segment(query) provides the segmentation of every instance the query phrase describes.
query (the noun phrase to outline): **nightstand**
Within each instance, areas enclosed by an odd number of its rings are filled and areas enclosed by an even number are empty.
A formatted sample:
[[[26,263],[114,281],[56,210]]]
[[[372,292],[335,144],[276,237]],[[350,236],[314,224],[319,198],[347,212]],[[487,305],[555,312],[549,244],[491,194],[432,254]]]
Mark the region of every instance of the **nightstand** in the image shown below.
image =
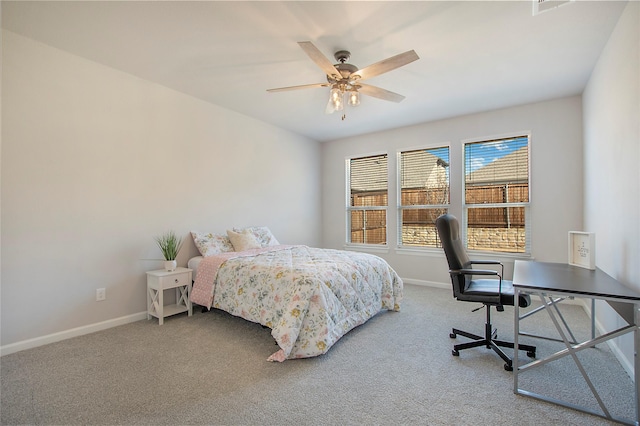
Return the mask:
[[[147,272],[147,320],[153,316],[159,319],[159,325],[163,325],[163,319],[169,316],[184,312],[188,312],[188,316],[192,316],[192,304],[189,298],[191,292],[192,282],[192,269],[178,267],[174,271],[156,270]],[[175,289],[175,295],[176,303],[171,305],[164,306],[164,291],[170,289]]]

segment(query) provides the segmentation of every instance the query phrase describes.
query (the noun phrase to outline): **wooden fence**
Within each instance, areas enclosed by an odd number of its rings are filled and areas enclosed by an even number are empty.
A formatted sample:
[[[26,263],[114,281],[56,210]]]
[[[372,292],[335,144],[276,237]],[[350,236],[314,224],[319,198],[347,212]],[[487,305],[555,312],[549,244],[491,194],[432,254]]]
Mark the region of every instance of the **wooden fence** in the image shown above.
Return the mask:
[[[351,212],[351,242],[355,243],[376,244],[386,244],[386,210],[358,210]],[[351,201],[351,206],[356,207],[361,207],[384,206],[388,205],[388,195],[386,191],[366,191],[364,192],[352,194]]]
[[[525,222],[524,207],[496,207],[486,208],[480,207],[468,209],[468,220],[469,228],[483,228],[524,229]],[[359,210],[351,212],[351,243],[382,244],[386,243],[386,210]],[[493,186],[481,186],[467,187],[465,197],[466,204],[472,204],[528,202],[528,183]],[[422,229],[429,234],[429,238],[422,236],[420,240],[427,238],[431,242],[436,219],[447,209],[404,209],[402,215],[402,240],[405,241],[407,230],[411,230],[411,235],[417,235],[417,230]],[[447,204],[449,200],[449,188],[419,188],[417,189],[403,189],[401,196],[402,206],[413,206]],[[352,194],[351,205],[357,207],[388,206],[388,195],[386,191],[371,191]]]
[[[524,208],[520,207],[504,207],[486,208],[479,207],[468,209],[468,221],[469,227],[492,228],[490,227],[501,228],[524,227],[525,223]],[[503,203],[509,203],[528,202],[529,198],[528,184],[509,184],[489,186],[483,186],[467,187],[465,201],[468,204],[479,204],[490,203],[494,204]]]

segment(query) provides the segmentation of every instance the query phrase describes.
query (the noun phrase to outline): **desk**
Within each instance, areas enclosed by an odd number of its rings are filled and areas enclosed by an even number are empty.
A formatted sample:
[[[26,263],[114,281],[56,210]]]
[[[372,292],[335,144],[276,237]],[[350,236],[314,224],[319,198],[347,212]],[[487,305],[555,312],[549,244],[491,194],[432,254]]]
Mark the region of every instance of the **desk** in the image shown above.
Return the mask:
[[[640,424],[640,360],[638,355],[640,348],[640,293],[620,283],[599,269],[591,270],[560,263],[532,262],[516,260],[514,267],[513,285],[516,301],[521,292],[539,296],[566,348],[543,359],[535,360],[523,365],[518,364],[518,351],[514,351],[514,393],[554,403],[625,424]],[[588,376],[576,353],[627,333],[634,333],[634,353],[635,420],[622,419],[611,415]],[[518,385],[518,372],[542,366],[566,356],[571,356],[599,405],[602,413],[590,409],[521,389]],[[553,295],[564,297],[577,297],[606,300],[628,324],[598,337],[593,336],[586,342],[578,343],[570,340],[564,330],[569,327],[560,323],[558,306],[553,301]],[[519,324],[521,317],[516,303],[514,318],[514,344],[517,348],[520,331]]]

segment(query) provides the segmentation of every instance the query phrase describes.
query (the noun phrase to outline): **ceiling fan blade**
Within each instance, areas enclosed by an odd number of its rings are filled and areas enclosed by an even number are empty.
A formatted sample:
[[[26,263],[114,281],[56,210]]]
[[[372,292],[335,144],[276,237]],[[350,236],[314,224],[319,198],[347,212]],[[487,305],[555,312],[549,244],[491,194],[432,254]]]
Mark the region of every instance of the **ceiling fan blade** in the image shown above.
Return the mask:
[[[312,84],[293,86],[279,88],[267,89],[268,92],[276,92],[294,90],[310,88],[325,87],[327,87],[331,85],[328,83],[318,83],[316,84]]]
[[[359,84],[360,88],[359,87],[358,91],[363,94],[381,99],[398,103],[405,99],[405,96],[371,85]]]
[[[311,59],[329,76],[335,76],[336,80],[342,78],[340,72],[336,69],[334,65],[312,42],[308,41],[298,42],[300,46]]]
[[[411,50],[392,57],[388,58],[357,71],[350,75],[353,76],[359,76],[361,81],[387,72],[411,63],[419,58],[414,50]]]

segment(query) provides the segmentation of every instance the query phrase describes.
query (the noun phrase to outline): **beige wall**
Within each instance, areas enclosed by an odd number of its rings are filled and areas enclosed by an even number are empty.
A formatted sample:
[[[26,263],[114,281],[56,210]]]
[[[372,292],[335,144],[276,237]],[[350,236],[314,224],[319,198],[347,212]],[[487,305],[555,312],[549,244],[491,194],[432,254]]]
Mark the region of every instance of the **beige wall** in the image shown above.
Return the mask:
[[[581,96],[560,99],[471,115],[324,143],[322,147],[323,163],[323,243],[325,247],[344,248],[346,223],[345,206],[345,158],[379,152],[387,152],[389,156],[389,187],[388,234],[389,250],[379,254],[386,259],[407,282],[412,282],[450,286],[447,264],[441,249],[418,253],[407,253],[396,250],[397,233],[396,188],[396,154],[398,150],[450,144],[451,213],[462,218],[462,145],[465,140],[482,137],[491,137],[512,133],[531,132],[531,195],[532,255],[536,260],[562,262],[567,262],[567,231],[582,228],[582,121]],[[506,272],[510,277],[514,258],[504,257]]]
[[[320,192],[319,143],[277,128],[3,30],[2,51],[2,115],[1,216],[2,220],[1,343],[3,347],[14,343],[137,315],[146,310],[145,271],[160,268],[161,262],[146,259],[161,256],[152,238],[170,229],[187,238],[190,230],[222,232],[233,226],[268,225],[282,243],[320,245]],[[196,250],[190,239],[177,260],[183,267]],[[96,288],[106,287],[107,301],[95,302]]]
[[[585,230],[596,233],[596,265],[621,282],[640,291],[640,2],[629,2],[599,59],[583,95],[584,112],[585,156],[585,201],[584,206]],[[605,303],[599,303],[597,309],[597,320],[603,329],[609,331],[625,324]],[[626,335],[616,339],[617,348],[623,355],[623,363],[629,371],[633,371],[633,335]]]

